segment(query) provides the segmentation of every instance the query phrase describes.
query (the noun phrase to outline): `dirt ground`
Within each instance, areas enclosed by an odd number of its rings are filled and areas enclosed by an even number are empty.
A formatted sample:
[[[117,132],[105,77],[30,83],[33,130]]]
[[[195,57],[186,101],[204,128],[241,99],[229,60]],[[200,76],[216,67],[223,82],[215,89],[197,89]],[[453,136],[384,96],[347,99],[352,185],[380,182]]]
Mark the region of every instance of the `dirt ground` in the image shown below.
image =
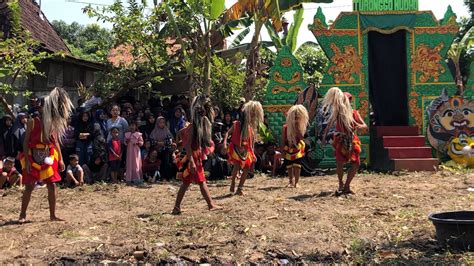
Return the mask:
[[[314,263],[353,262],[357,263],[432,262],[474,263],[474,253],[456,253],[439,248],[434,237],[434,227],[426,217],[432,212],[454,210],[474,210],[474,193],[467,189],[474,187],[474,173],[437,172],[389,175],[365,173],[356,177],[353,188],[357,194],[349,197],[333,197],[337,182],[335,175],[303,178],[299,189],[286,189],[287,179],[258,176],[247,183],[247,197],[229,196],[227,181],[211,183],[210,190],[218,204],[224,207],[223,211],[209,212],[197,186],[193,186],[185,197],[182,216],[170,216],[179,183],[156,184],[148,188],[129,187],[122,185],[96,185],[75,189],[61,189],[59,193],[58,214],[67,222],[49,222],[48,205],[46,198],[46,188],[37,189],[33,195],[29,210],[30,223],[23,225],[14,224],[19,212],[21,191],[17,189],[9,190],[1,196],[0,227],[0,263],[135,263],[139,261],[155,263],[222,263],[267,262],[284,264],[289,263]]]

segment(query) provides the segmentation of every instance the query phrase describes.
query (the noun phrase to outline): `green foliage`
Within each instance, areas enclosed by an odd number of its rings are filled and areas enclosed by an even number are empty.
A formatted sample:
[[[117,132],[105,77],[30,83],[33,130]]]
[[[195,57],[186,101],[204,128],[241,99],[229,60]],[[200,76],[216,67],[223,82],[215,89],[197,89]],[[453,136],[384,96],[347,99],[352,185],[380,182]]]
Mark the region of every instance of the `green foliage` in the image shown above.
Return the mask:
[[[267,143],[271,142],[275,142],[276,143],[275,137],[273,136],[272,132],[264,123],[260,123],[259,126],[258,134],[262,142]]]
[[[159,30],[161,14],[159,8],[148,9],[146,1],[128,0],[126,5],[120,0],[116,0],[113,4],[109,6],[93,8],[90,5],[82,10],[91,17],[95,17],[98,21],[107,22],[113,25],[111,32],[113,48],[108,57],[108,67],[96,85],[100,90],[106,94],[115,96],[127,90],[140,87],[144,89],[151,88],[151,82],[161,82],[163,67],[169,65],[169,58],[166,51],[166,46],[158,31]],[[86,27],[81,35],[88,40],[100,31],[94,25],[90,28]],[[83,48],[87,48],[87,40]]]
[[[316,43],[307,42],[300,47],[297,51],[295,55],[304,69],[305,76],[305,80],[306,84],[315,83],[315,84],[321,82],[323,76],[323,72],[327,66],[328,60],[321,48]]]
[[[40,43],[32,38],[29,32],[21,29],[20,22],[21,10],[18,1],[10,1],[8,4],[11,11],[11,23],[12,27],[8,39],[0,39],[0,101],[4,111],[11,113],[11,110],[3,95],[16,95],[19,91],[16,86],[19,79],[25,79],[32,75],[42,75],[44,74],[38,71],[35,64],[54,55],[44,52],[40,52]]]
[[[288,35],[286,37],[286,44],[290,49],[292,53],[296,51],[297,45],[297,37],[302,24],[304,19],[303,14],[304,16],[304,10],[305,9],[301,8],[295,11],[293,22],[290,27],[288,31]]]
[[[87,60],[99,62],[105,62],[109,51],[112,47],[113,38],[109,30],[101,27],[97,24],[92,24],[85,26],[81,25],[76,22],[69,24],[61,20],[59,21],[54,20],[51,24],[58,33],[61,38],[65,41],[74,56]]]
[[[242,89],[245,79],[245,66],[241,64],[236,64],[228,60],[215,56],[213,56],[211,62],[211,84],[212,86],[211,95],[213,102],[222,107],[229,107],[227,108],[238,106],[240,99],[242,96]],[[203,77],[202,68],[196,68],[195,73],[196,77]],[[238,61],[242,58],[241,54],[236,55]],[[202,92],[202,86],[200,90]]]
[[[296,51],[295,56],[298,60],[303,68],[305,77],[305,84],[315,83],[319,83],[322,79],[324,71],[328,64],[328,60],[324,53],[317,43],[307,42],[300,46],[300,48]],[[272,67],[276,58],[276,53],[269,49],[260,49],[261,63],[269,69]],[[268,73],[264,75],[268,78]]]

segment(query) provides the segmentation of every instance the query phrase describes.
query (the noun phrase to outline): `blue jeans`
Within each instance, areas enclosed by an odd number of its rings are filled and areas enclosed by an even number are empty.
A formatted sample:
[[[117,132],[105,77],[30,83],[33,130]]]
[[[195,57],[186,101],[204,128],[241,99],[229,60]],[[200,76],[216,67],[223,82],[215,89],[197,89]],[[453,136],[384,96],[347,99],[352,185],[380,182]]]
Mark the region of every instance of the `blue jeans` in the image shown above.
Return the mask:
[[[77,141],[76,144],[76,153],[79,157],[79,165],[88,164],[92,155],[92,142],[90,141]]]

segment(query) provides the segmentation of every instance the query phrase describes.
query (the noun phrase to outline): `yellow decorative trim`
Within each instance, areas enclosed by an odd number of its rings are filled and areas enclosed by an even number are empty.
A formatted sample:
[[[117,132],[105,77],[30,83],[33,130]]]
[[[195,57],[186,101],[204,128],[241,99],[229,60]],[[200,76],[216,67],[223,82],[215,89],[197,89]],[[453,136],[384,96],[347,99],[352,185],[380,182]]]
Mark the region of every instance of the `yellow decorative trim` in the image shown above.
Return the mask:
[[[415,82],[414,85],[416,86],[431,85],[456,85],[456,83],[454,82],[445,82],[429,83],[419,83]]]
[[[284,113],[288,111],[293,105],[270,105],[266,106],[263,106],[264,110],[268,112],[274,113],[275,112],[279,112]]]
[[[363,86],[363,84],[321,84],[320,87],[359,87]]]
[[[409,32],[413,32],[413,29],[410,28],[405,26],[399,26],[392,29],[388,30],[381,29],[376,27],[370,27],[366,28],[363,32],[365,34],[369,32],[370,31],[375,31],[384,34],[391,34],[396,32],[400,30],[405,30]]]
[[[409,105],[411,112],[412,115],[415,120],[416,125],[417,125],[419,133],[422,129],[423,125],[423,110],[419,107],[417,103],[418,99],[417,98],[413,98],[409,100]]]
[[[358,47],[359,52],[359,56],[362,56],[361,38],[361,30],[360,19],[360,15],[358,12],[357,16],[358,26],[358,43],[359,47]]]

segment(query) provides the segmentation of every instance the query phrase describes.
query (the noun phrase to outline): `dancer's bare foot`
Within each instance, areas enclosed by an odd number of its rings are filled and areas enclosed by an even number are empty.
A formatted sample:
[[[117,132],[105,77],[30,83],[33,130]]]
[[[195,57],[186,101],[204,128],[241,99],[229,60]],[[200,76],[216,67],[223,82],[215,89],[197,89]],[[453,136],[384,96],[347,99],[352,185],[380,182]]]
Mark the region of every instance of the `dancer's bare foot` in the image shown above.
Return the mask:
[[[242,188],[238,188],[235,194],[235,195],[244,196],[247,194],[245,193],[244,193]]]
[[[290,188],[294,187],[294,186],[293,182],[289,182],[287,186],[285,187]]]
[[[209,207],[209,211],[216,211],[224,209],[223,208],[223,207],[216,205],[212,205],[214,206]]]
[[[181,215],[182,213],[181,209],[177,207],[174,207],[171,213],[173,215]]]
[[[55,216],[51,216],[53,217],[50,217],[50,221],[57,222],[55,221],[62,222],[60,221],[65,221],[65,220]]]
[[[18,221],[18,224],[21,224],[19,225],[27,223],[28,221],[27,222],[26,217],[20,217]]]
[[[297,185],[295,182],[294,187],[295,188],[299,188],[300,187],[298,183]]]

